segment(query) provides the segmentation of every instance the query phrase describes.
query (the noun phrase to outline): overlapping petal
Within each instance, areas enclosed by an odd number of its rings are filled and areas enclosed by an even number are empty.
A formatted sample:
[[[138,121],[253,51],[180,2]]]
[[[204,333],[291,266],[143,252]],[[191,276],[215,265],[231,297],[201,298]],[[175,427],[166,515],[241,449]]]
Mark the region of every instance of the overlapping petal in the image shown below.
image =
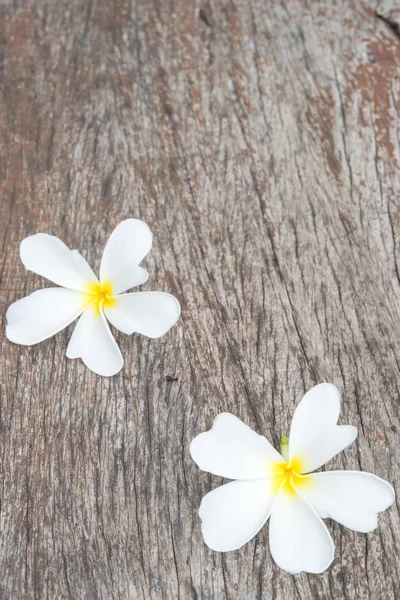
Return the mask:
[[[281,489],[277,495],[270,518],[269,531],[270,548],[272,556],[277,564],[283,569],[293,574],[303,571],[311,573],[321,573],[328,568],[334,558],[334,545],[328,530],[314,509],[309,505],[307,501],[298,494],[287,494]]]
[[[152,245],[152,234],[147,224],[140,220],[136,219],[127,219],[119,224],[112,233],[108,241],[103,254],[100,270],[100,280],[112,282],[114,294],[119,294],[135,286],[145,282],[147,278],[147,272],[143,269],[137,269],[140,263],[150,250]]]
[[[115,305],[104,309],[107,318],[114,327],[127,334],[138,333],[142,334],[150,338],[157,338],[162,336],[178,321],[180,314],[180,305],[177,299],[173,296],[167,293],[159,292],[134,292],[136,293],[124,294],[117,297]]]
[[[210,492],[203,498],[199,511],[199,515],[202,521],[202,531],[205,542],[211,549],[224,552],[238,549],[256,535],[270,515],[275,496],[274,490],[269,479],[261,480],[235,481],[224,485]]]
[[[247,480],[266,477],[273,472],[277,462],[282,464],[283,458],[272,446],[265,437],[257,434],[248,426],[235,416],[229,413],[221,413],[215,420],[211,429],[198,435],[191,443],[190,452],[193,459],[202,470],[227,478]]]
[[[370,473],[351,471],[329,471],[308,475],[310,484],[303,488],[300,492],[322,518],[330,518],[353,530],[366,533],[374,530],[378,523],[378,513],[387,509],[394,502],[394,490],[389,483]]]
[[[87,367],[97,374],[104,376],[111,376],[119,372],[123,364],[123,359],[120,351],[112,335],[109,327],[102,311],[95,304],[88,307],[80,318],[75,328],[69,343],[66,354],[68,358],[81,358]]]
[[[63,288],[48,288],[33,292],[32,294],[12,304],[9,308],[6,315],[7,322],[6,335],[9,340],[17,344],[26,345],[33,345],[49,338],[65,328],[83,312],[85,305],[83,293]]]
[[[72,250],[73,257],[78,266],[79,271],[85,279],[85,283],[89,282],[93,283],[94,282],[98,283],[98,279],[90,266],[78,250]],[[86,283],[85,287],[86,290]]]
[[[289,440],[289,459],[295,457],[300,459],[303,467],[302,472],[307,473],[319,468],[354,441],[357,435],[357,428],[347,425],[337,426],[340,409],[340,396],[336,387],[327,383],[322,383],[314,387],[305,394],[295,411],[291,426]]]
[[[76,249],[72,251],[57,237],[42,233],[39,233],[26,238],[21,242],[20,251],[21,259],[25,267],[28,269],[60,286],[79,291],[84,290],[87,283],[88,273],[94,281],[98,280],[85,260]]]

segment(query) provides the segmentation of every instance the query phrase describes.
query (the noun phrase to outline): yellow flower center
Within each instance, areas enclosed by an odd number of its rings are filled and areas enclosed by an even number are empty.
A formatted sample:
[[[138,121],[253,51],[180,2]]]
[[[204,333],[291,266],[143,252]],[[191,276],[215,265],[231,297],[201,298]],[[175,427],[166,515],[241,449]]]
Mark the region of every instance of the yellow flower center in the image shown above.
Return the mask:
[[[85,307],[90,306],[99,314],[102,307],[109,308],[115,305],[117,300],[115,296],[113,296],[113,288],[111,283],[107,281],[100,282],[102,283],[93,282],[89,282],[86,287],[84,303]]]
[[[290,463],[284,462],[278,463],[274,469],[275,474],[273,478],[273,487],[275,492],[281,489],[285,494],[293,495],[303,487],[310,485],[311,481],[309,476],[302,474],[302,467],[301,460],[297,458],[293,458]]]

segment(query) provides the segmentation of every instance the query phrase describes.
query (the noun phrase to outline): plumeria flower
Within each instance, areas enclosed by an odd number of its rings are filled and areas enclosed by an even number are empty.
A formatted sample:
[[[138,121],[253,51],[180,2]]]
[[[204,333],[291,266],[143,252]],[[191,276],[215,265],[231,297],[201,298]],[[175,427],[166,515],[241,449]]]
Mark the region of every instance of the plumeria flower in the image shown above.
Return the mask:
[[[123,364],[123,358],[110,330],[107,320],[116,328],[126,334],[140,333],[150,338],[160,338],[176,323],[180,315],[180,305],[177,299],[168,293],[158,292],[123,293],[130,289],[144,283],[148,280],[148,272],[139,265],[152,247],[152,235],[148,226],[141,220],[127,219],[118,225],[107,242],[103,255],[98,279],[86,261],[77,250],[71,250],[58,238],[41,232],[23,240],[20,249],[21,259],[26,268],[62,287],[53,287],[39,290],[11,305],[7,312],[6,338],[15,343],[25,345],[33,345],[49,338],[68,326],[71,322],[80,317],[70,340],[66,354],[68,358],[81,358],[88,368],[101,376],[111,376],[119,372]]]
[[[211,430],[200,434],[192,442],[190,450],[192,458],[202,470],[234,480],[212,491],[203,498],[199,511],[205,543],[213,550],[224,552],[238,549],[254,537],[270,517],[269,538],[272,557],[279,566],[292,574],[301,572],[320,573],[327,569],[334,557],[334,546],[331,536],[322,519],[331,518],[353,530],[367,533],[377,528],[377,513],[386,509],[394,502],[394,490],[390,484],[372,474],[355,471],[329,471],[312,473],[353,442],[358,434],[355,426],[337,425],[340,409],[340,394],[334,385],[324,383],[314,387],[304,395],[294,414],[288,439],[282,435],[280,453],[262,436],[258,435],[234,415],[227,413],[218,415]]]

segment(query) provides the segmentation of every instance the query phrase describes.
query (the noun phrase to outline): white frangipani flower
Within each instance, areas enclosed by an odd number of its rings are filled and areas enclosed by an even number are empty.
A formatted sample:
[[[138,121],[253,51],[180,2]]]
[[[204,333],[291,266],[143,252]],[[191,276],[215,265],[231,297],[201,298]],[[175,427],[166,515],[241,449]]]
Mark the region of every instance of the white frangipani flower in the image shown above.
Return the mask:
[[[9,340],[17,344],[28,345],[36,344],[56,334],[80,316],[69,343],[66,354],[68,358],[81,358],[88,368],[101,376],[111,376],[119,372],[123,364],[123,358],[110,330],[106,318],[116,328],[126,334],[140,333],[150,338],[160,338],[176,323],[180,315],[180,305],[177,299],[168,293],[158,292],[123,293],[130,289],[144,283],[148,280],[148,272],[139,265],[152,247],[152,234],[147,224],[137,219],[127,219],[119,224],[110,237],[104,250],[98,279],[86,261],[77,250],[70,250],[59,238],[43,233],[33,235],[23,240],[20,248],[21,260],[26,268],[62,287],[41,289],[11,305],[8,309],[6,335]]]
[[[202,470],[216,475],[235,480],[212,491],[203,498],[199,511],[205,543],[213,550],[224,552],[238,549],[255,536],[270,516],[269,535],[271,556],[281,568],[293,574],[301,572],[320,573],[327,569],[334,557],[334,543],[322,519],[331,518],[353,530],[367,533],[377,528],[377,513],[386,509],[394,502],[394,490],[390,484],[372,474],[355,471],[331,471],[312,473],[353,442],[357,434],[355,426],[337,425],[340,409],[340,394],[335,386],[323,382],[307,392],[294,413],[289,438],[281,437],[281,453],[275,450],[265,437],[258,435],[234,415],[225,412],[217,416],[211,430],[200,434],[193,440],[190,449],[192,458]]]

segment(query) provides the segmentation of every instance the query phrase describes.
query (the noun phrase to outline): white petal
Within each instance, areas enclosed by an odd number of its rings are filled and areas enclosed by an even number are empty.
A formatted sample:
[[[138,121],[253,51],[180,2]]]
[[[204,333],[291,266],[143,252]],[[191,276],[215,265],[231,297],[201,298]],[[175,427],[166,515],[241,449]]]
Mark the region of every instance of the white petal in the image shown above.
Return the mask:
[[[278,493],[272,510],[269,534],[271,554],[278,566],[292,574],[304,571],[311,573],[321,573],[328,568],[334,557],[334,545],[328,530],[314,509],[298,493],[289,494],[282,489]]]
[[[112,335],[102,311],[99,312],[95,305],[91,305],[85,311],[79,320],[76,326],[69,343],[66,354],[68,358],[81,358],[87,367],[97,374],[104,376],[112,376],[119,372],[123,365],[123,361],[121,353]]]
[[[33,292],[32,294],[12,304],[9,308],[6,315],[7,320],[6,335],[9,340],[17,344],[32,345],[40,342],[54,335],[66,327],[83,312],[85,305],[85,297],[83,293],[61,288],[48,288]]]
[[[235,481],[224,485],[210,492],[203,498],[199,511],[199,515],[202,520],[202,531],[205,543],[213,550],[224,552],[238,549],[245,544],[258,533],[268,518],[276,495],[268,479],[261,480]]]
[[[21,243],[20,252],[22,262],[27,269],[36,273],[61,286],[74,290],[84,290],[89,272],[95,280],[97,280],[86,261],[76,250],[72,251],[60,240],[57,237],[41,233],[25,238]]]
[[[320,467],[353,442],[357,435],[357,429],[352,426],[337,426],[340,409],[340,396],[336,387],[327,383],[323,383],[314,387],[306,393],[296,409],[292,421],[289,439],[289,459],[296,457],[302,464],[302,473],[308,473]]]
[[[274,465],[284,462],[283,458],[272,446],[266,438],[256,433],[248,426],[235,416],[228,413],[218,415],[209,431],[199,434],[191,443],[190,452],[193,459],[202,470],[224,477],[232,479],[256,479],[265,477],[274,472]]]
[[[161,292],[135,292],[137,293],[124,294],[117,296],[115,305],[104,309],[106,317],[114,327],[127,334],[139,333],[151,338],[158,338],[165,334],[177,321],[180,315],[180,305],[177,299],[173,296],[169,294]]]
[[[108,281],[112,284],[114,294],[119,294],[145,281],[143,273],[137,271],[137,267],[150,250],[152,245],[152,234],[147,224],[140,220],[136,219],[127,219],[119,224],[111,235],[108,241],[103,254],[100,271],[100,278],[101,282]]]
[[[331,518],[353,530],[366,533],[374,530],[377,526],[378,513],[387,509],[394,502],[394,490],[389,483],[369,473],[353,471],[330,471],[309,475],[309,484],[301,489],[301,493],[313,507],[322,518]]]
[[[122,286],[124,287],[123,291],[142,285],[148,281],[149,275],[145,268],[137,266],[129,270],[129,283],[127,280],[126,284],[128,287]]]
[[[72,250],[73,257],[78,266],[79,270],[81,274],[85,279],[85,281],[94,282],[99,282],[97,277],[87,262],[78,250]]]

